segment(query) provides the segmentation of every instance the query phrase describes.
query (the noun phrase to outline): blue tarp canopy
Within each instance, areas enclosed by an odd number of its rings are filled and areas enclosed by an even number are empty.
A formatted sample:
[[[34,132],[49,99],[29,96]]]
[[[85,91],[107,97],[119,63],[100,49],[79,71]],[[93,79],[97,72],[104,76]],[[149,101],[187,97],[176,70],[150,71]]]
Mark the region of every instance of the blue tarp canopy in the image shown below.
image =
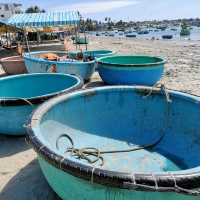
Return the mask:
[[[39,13],[31,13],[17,14],[12,16],[7,22],[7,24],[13,25],[17,27],[23,28],[28,27],[36,27],[34,28],[40,27],[55,26],[74,25],[79,24],[80,20],[80,15],[78,11],[69,11],[67,12],[59,12]]]

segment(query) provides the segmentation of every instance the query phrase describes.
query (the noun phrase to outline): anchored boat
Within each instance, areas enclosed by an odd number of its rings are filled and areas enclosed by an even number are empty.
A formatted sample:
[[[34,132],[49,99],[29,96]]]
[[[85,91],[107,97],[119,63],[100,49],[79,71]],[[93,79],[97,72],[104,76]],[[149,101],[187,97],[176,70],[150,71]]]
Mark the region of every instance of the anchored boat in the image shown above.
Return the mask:
[[[191,33],[190,29],[186,23],[182,23],[181,26],[180,36],[190,36]]]
[[[173,39],[173,35],[162,35],[162,39]]]
[[[66,93],[79,88],[82,86],[82,81],[78,78],[74,76],[70,75],[58,74],[26,74],[22,75],[18,75],[6,77],[0,79],[0,134],[13,135],[24,135],[26,132],[24,126],[30,115],[33,110],[39,105],[50,98],[62,93]]]
[[[84,62],[82,61],[69,58],[64,58],[68,55],[66,52],[58,51],[42,51],[40,52],[36,52],[26,53],[24,56],[25,64],[28,72],[31,73],[40,73],[55,72],[69,74],[75,74],[79,76],[83,79],[85,80],[89,80],[95,70],[95,62],[94,60],[90,61],[86,61]],[[47,54],[52,54],[52,53],[57,55],[60,59],[58,61],[57,56],[55,60],[49,60],[42,57],[42,55]]]
[[[101,50],[93,50],[80,52],[84,55],[82,56],[89,57],[92,59],[100,58],[103,57],[107,56],[111,56],[115,54],[113,51],[109,50],[104,50],[105,49]],[[73,52],[69,52],[70,57],[75,58],[80,51],[75,51]]]
[[[105,83],[110,84],[118,85],[122,84],[129,85],[154,85],[161,78],[164,68],[165,60],[161,59],[163,58],[148,56],[112,56],[108,57],[105,57],[97,59],[98,65],[98,70],[101,77]]]
[[[3,68],[7,74],[11,75],[22,74],[27,72],[24,62],[24,61],[23,57],[19,56],[12,56],[10,57],[6,57],[1,59],[0,62]]]
[[[184,93],[166,90],[164,87],[155,89],[139,86],[111,86],[109,87],[102,87],[73,92],[70,94],[62,95],[47,102],[38,108],[34,113],[28,127],[28,139],[38,154],[39,163],[44,174],[50,185],[61,198],[65,200],[83,200],[81,199],[93,200],[95,195],[95,200],[109,199],[128,200],[132,199],[137,200],[195,200],[200,199],[200,158],[198,155],[200,151],[200,114],[200,98]]]
[[[125,35],[127,36],[125,37],[132,38],[136,38],[136,34],[130,33],[129,33]]]
[[[149,31],[147,30],[141,30],[143,31],[139,31],[138,34],[140,35],[145,34],[149,34]]]
[[[111,56],[115,54],[113,51],[109,50],[92,50],[88,51],[84,51],[84,55],[86,56],[90,56],[92,59],[99,58],[107,56]]]

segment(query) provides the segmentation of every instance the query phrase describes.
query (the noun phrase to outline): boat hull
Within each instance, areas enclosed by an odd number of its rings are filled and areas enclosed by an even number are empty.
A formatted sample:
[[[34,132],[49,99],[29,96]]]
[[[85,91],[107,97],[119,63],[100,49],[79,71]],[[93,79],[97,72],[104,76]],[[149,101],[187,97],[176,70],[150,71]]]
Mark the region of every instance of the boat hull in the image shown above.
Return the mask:
[[[30,117],[34,109],[36,108],[45,101],[55,96],[63,93],[67,93],[74,90],[82,87],[82,81],[78,78],[74,76],[67,75],[61,74],[25,74],[23,75],[9,76],[1,79],[0,82],[0,134],[7,135],[26,135],[26,130],[25,125]],[[33,94],[34,96],[30,98],[28,97]],[[48,85],[50,81],[52,85]],[[57,84],[57,86],[54,85]]]
[[[3,68],[8,75],[12,75],[19,74],[27,73],[26,67],[25,66],[24,59],[20,56],[11,56],[13,57],[8,57],[1,59],[1,63]]]
[[[200,151],[199,128],[200,97],[198,97],[181,92],[141,86],[109,86],[107,87],[98,87],[74,92],[66,95],[62,95],[51,100],[42,105],[34,112],[28,128],[28,140],[38,154],[39,163],[46,178],[50,185],[61,198],[75,200],[83,199],[90,200],[95,199],[99,200],[103,199],[148,200],[197,200],[200,196],[200,192],[196,189],[200,187],[200,157],[196,156]],[[85,156],[91,155],[90,149],[97,150],[92,153],[95,158]]]
[[[165,39],[173,39],[173,35],[163,35],[162,38]]]
[[[113,64],[106,63],[102,62],[98,62],[98,70],[101,77],[105,83],[113,85],[146,85],[150,86],[154,85],[157,81],[159,81],[163,73],[164,69],[164,63],[156,64],[154,65],[152,64],[148,66],[136,66],[132,65],[132,66]],[[113,63],[115,62],[114,60]]]
[[[4,107],[0,107],[0,134],[9,135],[13,135],[18,136],[27,134],[26,133],[25,124],[26,124],[28,119],[33,111],[37,106],[33,106],[27,105],[28,106],[23,106],[17,105],[19,106],[12,106]]]
[[[85,62],[74,62],[54,61],[50,61],[39,58],[33,57],[36,54],[42,54],[47,52],[35,52],[31,54],[26,54],[24,57],[25,63],[28,73],[41,73],[54,72],[68,74],[72,74],[80,76],[81,78],[85,80],[89,80],[94,72],[95,70],[95,61]],[[51,69],[54,64],[55,68],[55,71],[52,71]]]
[[[121,200],[198,200],[200,197],[188,196],[184,195],[175,193],[163,192],[150,192],[134,191],[118,189],[104,186],[92,183],[73,176],[58,169],[51,165],[40,156],[38,158],[40,166],[44,175],[47,180],[49,184],[60,197],[64,200],[94,200],[94,196],[96,200],[105,200],[109,199],[110,200],[114,199]]]
[[[92,50],[90,51],[84,51],[83,54],[85,56],[91,56],[93,59],[98,58],[104,57],[107,56],[111,56],[115,54],[113,51],[107,50]],[[73,52],[69,52],[69,55],[73,58],[75,58],[78,52],[79,51],[75,51]]]

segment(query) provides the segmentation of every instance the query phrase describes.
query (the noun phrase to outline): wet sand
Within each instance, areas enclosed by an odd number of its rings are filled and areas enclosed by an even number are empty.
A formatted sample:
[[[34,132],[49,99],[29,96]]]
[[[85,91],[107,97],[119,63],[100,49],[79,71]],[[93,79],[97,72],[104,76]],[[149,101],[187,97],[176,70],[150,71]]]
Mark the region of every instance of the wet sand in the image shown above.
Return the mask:
[[[196,95],[200,95],[200,41],[156,41],[146,40],[128,39],[106,38],[94,37],[90,39],[90,44],[89,49],[110,49],[120,54],[143,54],[154,55],[164,57],[167,61],[164,78],[167,88],[188,92]],[[55,193],[51,189],[48,185],[40,169],[36,159],[36,155],[29,145],[27,145],[23,137],[10,137],[0,136],[0,199],[3,200],[57,200],[59,199]],[[96,74],[92,80],[100,80]],[[64,49],[61,45],[58,49]]]

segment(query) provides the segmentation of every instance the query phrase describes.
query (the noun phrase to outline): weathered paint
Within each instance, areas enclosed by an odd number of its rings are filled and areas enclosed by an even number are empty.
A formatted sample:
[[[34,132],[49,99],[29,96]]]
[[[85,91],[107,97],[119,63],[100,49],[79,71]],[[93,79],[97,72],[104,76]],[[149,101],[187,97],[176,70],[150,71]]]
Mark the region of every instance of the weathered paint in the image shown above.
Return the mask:
[[[58,73],[70,74],[74,74],[79,76],[83,79],[85,80],[89,80],[95,70],[95,61],[86,62],[74,61],[49,61],[42,58],[36,57],[37,56],[41,54],[48,53],[48,51],[43,51],[39,52],[33,52],[29,54],[28,53],[24,55],[24,59],[27,70],[30,73],[45,73],[49,72],[49,71],[54,64],[55,66],[57,74]],[[62,53],[60,52],[52,52],[55,53]]]
[[[134,177],[134,174],[144,174],[147,176],[169,175],[169,172],[186,180],[192,174],[199,174],[200,170],[200,157],[197,156],[200,151],[199,137],[200,123],[200,98],[175,91],[169,91],[171,102],[167,102],[165,94],[159,93],[152,93],[149,97],[144,97],[140,91],[151,88],[144,87],[118,86],[95,88],[81,91],[77,91],[67,95],[63,95],[52,100],[38,108],[33,117],[39,115],[41,116],[32,126],[35,138],[40,141],[42,147],[46,149],[46,154],[42,154],[39,149],[39,161],[44,174],[53,189],[65,200],[69,199],[76,200],[82,199],[89,200],[96,199],[155,200],[195,200],[200,198],[200,197],[185,195],[174,192],[162,192],[136,191],[132,188],[128,190],[121,186],[118,188],[111,188],[112,182],[104,183],[112,176],[113,182],[116,183],[119,177],[124,177],[124,186],[128,178]],[[65,153],[66,148],[70,145],[69,141],[65,139],[59,140],[59,151],[56,147],[56,140],[62,133],[67,133],[74,141],[75,148],[93,147],[103,150],[117,150],[130,148],[136,145],[150,144],[156,140],[164,133],[164,137],[158,145],[154,148],[149,150],[145,149],[133,152],[103,155],[105,161],[105,165],[99,167],[99,163],[91,164],[84,160],[75,158]],[[97,170],[100,175],[95,174],[94,184],[88,181],[88,176],[84,175],[80,176],[83,172],[87,171],[92,180],[91,168]],[[196,186],[200,187],[199,182],[195,182]]]
[[[41,168],[43,173],[49,184],[60,197],[64,200],[102,200],[199,200],[200,197],[189,196],[175,193],[173,192],[147,192],[137,191],[125,190],[109,187],[107,187],[89,182],[90,181],[85,181],[62,171],[54,167],[40,157],[38,157]]]

